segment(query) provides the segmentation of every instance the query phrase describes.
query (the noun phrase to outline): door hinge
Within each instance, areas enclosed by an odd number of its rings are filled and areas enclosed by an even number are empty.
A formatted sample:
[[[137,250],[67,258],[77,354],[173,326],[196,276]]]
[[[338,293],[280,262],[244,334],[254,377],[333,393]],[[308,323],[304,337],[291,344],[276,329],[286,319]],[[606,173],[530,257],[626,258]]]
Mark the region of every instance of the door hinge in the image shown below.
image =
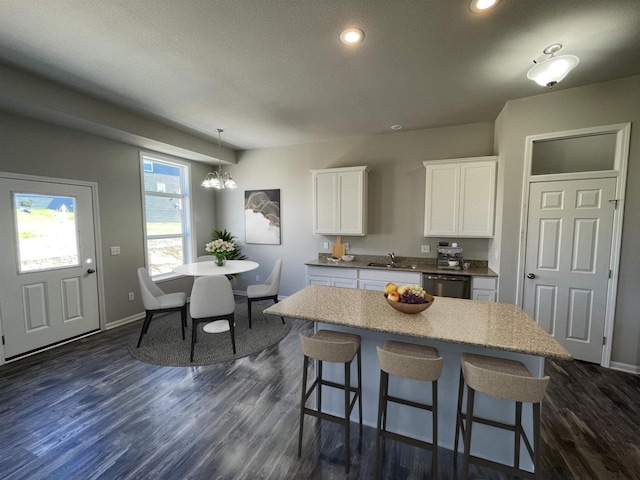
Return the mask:
[[[610,269],[609,271],[608,278],[612,278],[612,270]]]
[[[614,209],[617,209],[618,208],[618,204],[619,200],[617,199],[616,199],[609,200],[609,203],[614,203]]]
[[[607,338],[605,337],[603,337],[602,345],[604,345],[602,346],[606,345],[607,341],[606,343]]]
[[[2,337],[2,345],[5,345],[5,338],[3,334]]]

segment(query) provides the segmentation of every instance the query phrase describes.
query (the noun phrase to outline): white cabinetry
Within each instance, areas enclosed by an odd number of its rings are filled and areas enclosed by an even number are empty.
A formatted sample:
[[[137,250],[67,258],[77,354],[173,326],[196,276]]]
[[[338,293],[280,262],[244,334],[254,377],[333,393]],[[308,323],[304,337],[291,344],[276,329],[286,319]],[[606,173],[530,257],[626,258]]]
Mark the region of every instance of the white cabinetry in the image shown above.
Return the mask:
[[[383,291],[387,283],[392,282],[398,285],[403,285],[407,284],[411,285],[416,284],[421,284],[422,280],[421,273],[415,272],[401,272],[395,271],[362,269],[358,271],[358,289]]]
[[[410,284],[421,284],[421,273],[417,272],[402,272],[386,270],[361,269],[342,267],[307,266],[307,285],[320,285],[383,291],[388,282],[392,282],[399,285]]]
[[[428,161],[423,162],[426,169],[425,215],[424,236],[449,237],[493,237],[497,156],[459,159]]]
[[[497,285],[497,279],[494,277],[472,277],[472,292],[471,299],[486,302],[497,302],[497,293],[496,289]]]
[[[307,285],[319,285],[340,287],[347,288],[357,288],[357,270],[349,268],[341,268],[314,266],[307,266]]]
[[[313,234],[360,236],[366,235],[368,173],[367,166],[352,167],[312,170],[313,180]]]

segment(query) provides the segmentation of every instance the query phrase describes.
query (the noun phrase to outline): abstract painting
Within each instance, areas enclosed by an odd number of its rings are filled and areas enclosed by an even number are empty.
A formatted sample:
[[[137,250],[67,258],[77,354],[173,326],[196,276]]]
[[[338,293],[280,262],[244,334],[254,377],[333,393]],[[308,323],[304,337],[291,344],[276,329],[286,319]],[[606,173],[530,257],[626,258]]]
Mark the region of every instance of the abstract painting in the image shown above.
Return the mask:
[[[251,244],[273,244],[277,245],[281,243],[280,222],[280,189],[272,189],[270,190],[249,190],[245,191],[245,225],[246,243]]]

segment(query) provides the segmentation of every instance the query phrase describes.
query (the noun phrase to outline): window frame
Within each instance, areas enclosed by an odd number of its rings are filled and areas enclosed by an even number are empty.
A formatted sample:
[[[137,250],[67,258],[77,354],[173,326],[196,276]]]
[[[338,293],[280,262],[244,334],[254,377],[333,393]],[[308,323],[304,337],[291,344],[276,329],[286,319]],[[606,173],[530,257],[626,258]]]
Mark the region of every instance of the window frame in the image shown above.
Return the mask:
[[[182,238],[183,254],[183,264],[193,262],[195,247],[195,228],[192,204],[192,195],[191,166],[189,162],[178,158],[147,151],[140,151],[140,169],[141,197],[144,246],[145,266],[149,270],[149,262],[148,241],[153,239],[174,238]],[[147,210],[146,199],[147,195],[166,198],[178,198],[182,205],[182,232],[178,234],[147,235]],[[181,176],[181,194],[152,191],[147,191],[145,187],[145,173],[153,173],[153,167],[150,171],[144,167],[150,162],[157,162],[180,168]],[[171,272],[158,275],[153,275],[149,272],[153,281],[160,281],[171,280],[182,275]]]

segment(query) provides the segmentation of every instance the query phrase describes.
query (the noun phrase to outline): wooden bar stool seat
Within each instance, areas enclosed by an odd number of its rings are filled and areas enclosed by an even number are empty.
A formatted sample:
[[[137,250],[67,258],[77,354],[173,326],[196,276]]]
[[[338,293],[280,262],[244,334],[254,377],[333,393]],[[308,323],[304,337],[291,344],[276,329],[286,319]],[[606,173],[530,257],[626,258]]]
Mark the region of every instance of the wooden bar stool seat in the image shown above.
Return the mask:
[[[438,446],[437,411],[437,382],[441,374],[444,361],[436,349],[431,347],[395,341],[387,341],[382,348],[377,347],[377,353],[380,366],[380,388],[377,427],[374,476],[378,478],[379,472],[380,440],[388,438],[432,451],[432,478],[436,480],[438,473],[438,461],[437,450]],[[388,401],[432,412],[432,443],[430,443],[388,431],[386,427]],[[389,375],[420,381],[432,382],[432,400],[431,405],[408,400],[389,395]]]
[[[298,457],[301,456],[304,414],[345,425],[345,450],[346,472],[349,473],[350,461],[350,416],[357,399],[358,403],[359,413],[360,436],[362,432],[361,365],[361,353],[360,349],[361,337],[358,335],[328,330],[320,330],[310,337],[300,334],[302,349],[304,356],[299,435]],[[344,390],[344,406],[345,414],[344,418],[321,412],[322,386],[327,386]],[[322,362],[344,363],[345,380],[344,385],[322,379]],[[310,389],[307,392],[307,374],[309,359],[317,360],[317,375]],[[351,363],[357,354],[357,387],[351,386],[350,375]],[[317,386],[317,410],[305,407],[306,402],[316,388]],[[353,391],[353,399],[350,398]]]
[[[464,450],[462,478],[467,480],[469,463],[474,463],[504,471],[512,475],[525,478],[542,479],[540,469],[540,409],[549,381],[548,375],[542,378],[533,377],[525,365],[518,361],[471,354],[462,354],[458,399],[454,453],[454,464],[456,464],[458,451],[459,435],[462,434],[464,439]],[[510,466],[473,456],[470,452],[472,426],[474,422],[514,432],[514,465]],[[475,391],[491,396],[516,402],[515,425],[494,421],[475,416],[473,412]],[[533,446],[522,427],[522,403],[531,403],[533,408]],[[534,464],[534,474],[520,468],[520,454],[521,438]],[[467,386],[467,401],[466,412],[462,412],[463,391],[465,382]]]

